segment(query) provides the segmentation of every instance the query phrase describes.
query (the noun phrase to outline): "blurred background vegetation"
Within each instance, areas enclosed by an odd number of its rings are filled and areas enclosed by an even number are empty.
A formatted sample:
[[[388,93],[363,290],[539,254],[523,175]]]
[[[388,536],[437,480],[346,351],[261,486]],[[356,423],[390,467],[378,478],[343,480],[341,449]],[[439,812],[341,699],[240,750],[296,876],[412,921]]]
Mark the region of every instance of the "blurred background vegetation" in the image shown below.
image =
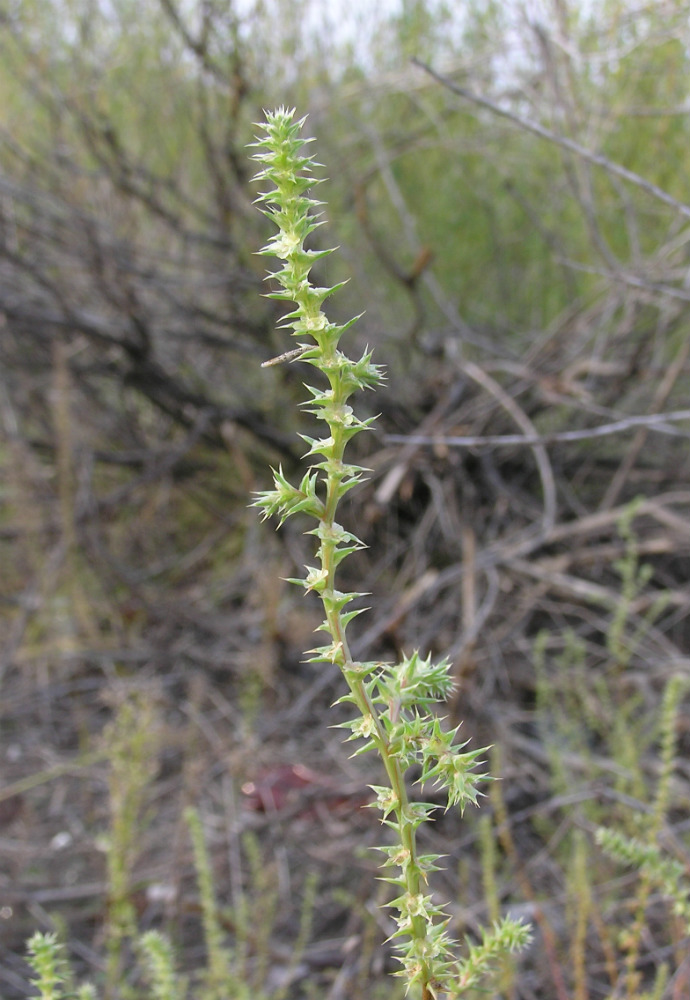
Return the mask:
[[[309,557],[298,528],[277,534],[246,508],[252,490],[266,488],[269,464],[297,467],[303,391],[299,365],[259,366],[288,348],[255,251],[267,240],[246,148],[265,107],[294,105],[307,121],[328,180],[318,191],[328,205],[318,244],[341,246],[317,280],[352,279],[333,301],[334,319],[365,311],[351,336],[389,370],[387,389],[360,402],[381,417],[358,455],[373,476],[352,498],[348,514],[370,548],[347,562],[355,589],[371,591],[372,611],[358,620],[357,654],[370,660],[418,647],[453,659],[458,689],[448,711],[473,739],[496,746],[491,793],[477,816],[442,817],[432,833],[450,860],[441,879],[460,935],[509,908],[536,924],[535,946],[502,970],[493,996],[518,999],[687,998],[690,987],[687,929],[648,877],[609,861],[594,839],[600,824],[643,839],[690,872],[690,704],[681,684],[675,693],[674,752],[664,757],[663,697],[670,678],[690,676],[690,169],[690,9],[684,0],[565,0],[345,2],[300,0],[1,0],[0,28],[0,996],[30,996],[24,943],[36,928],[60,933],[76,973],[111,998],[148,996],[130,952],[138,932],[160,928],[170,936],[194,997],[217,996],[207,975],[192,846],[183,813],[191,804],[202,819],[233,979],[226,996],[353,998],[394,995],[383,890],[372,881],[380,830],[367,809],[367,761],[351,761],[331,729],[338,677],[301,661],[319,618],[317,609],[282,581]]]

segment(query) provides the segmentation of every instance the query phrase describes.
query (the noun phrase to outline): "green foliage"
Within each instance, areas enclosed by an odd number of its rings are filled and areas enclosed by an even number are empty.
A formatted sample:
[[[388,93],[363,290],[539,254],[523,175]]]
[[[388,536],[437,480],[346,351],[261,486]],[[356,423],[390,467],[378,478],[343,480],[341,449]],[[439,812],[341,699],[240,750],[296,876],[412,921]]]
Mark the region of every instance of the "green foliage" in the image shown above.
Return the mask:
[[[594,663],[583,642],[568,628],[558,640],[563,649],[555,656],[547,657],[550,635],[544,631],[537,639],[534,650],[538,720],[553,770],[552,779],[559,794],[566,794],[574,779],[572,769],[565,764],[564,748],[587,764],[589,774],[599,773],[599,762],[605,761],[608,770],[614,772],[617,791],[643,799],[647,796],[642,756],[653,744],[655,732],[638,694],[626,690],[625,674],[643,655],[644,642],[667,604],[667,596],[662,590],[643,613],[636,611],[636,603],[650,578],[650,566],[639,564],[637,537],[632,525],[640,504],[636,501],[627,506],[618,523],[618,531],[624,543],[624,554],[612,564],[619,579],[614,601],[607,602],[604,640],[605,654]],[[587,805],[588,814],[595,821],[600,808],[596,801]],[[547,667],[549,659],[554,670]]]
[[[110,825],[105,844],[107,862],[109,895],[106,934],[107,961],[105,979],[105,996],[114,997],[118,994],[124,969],[126,944],[137,937],[136,913],[133,902],[133,879],[135,863],[139,853],[141,836],[146,823],[144,813],[147,789],[156,771],[157,736],[154,710],[148,698],[133,696],[117,707],[114,721],[107,727],[104,737],[110,768],[109,788],[110,798]]]
[[[281,108],[267,115],[254,158],[262,165],[256,179],[273,185],[257,199],[279,231],[261,253],[280,259],[282,267],[272,275],[282,288],[270,296],[297,305],[282,322],[299,339],[298,358],[319,370],[329,386],[326,390],[307,385],[311,398],[306,410],[327,425],[326,437],[307,438],[307,458],[312,460],[298,487],[292,486],[280,470],[274,472],[274,489],[260,493],[254,503],[265,516],[278,516],[281,523],[292,514],[305,514],[318,522],[309,532],[318,539],[317,566],[307,566],[305,578],[292,581],[320,597],[326,616],[321,628],[331,641],[312,651],[311,661],[337,664],[349,688],[339,702],[354,705],[357,715],[341,726],[351,731],[348,739],[362,741],[355,753],[378,752],[389,784],[373,787],[384,824],[394,832],[395,843],[379,848],[387,856],[384,865],[398,871],[385,879],[400,893],[389,905],[397,912],[394,939],[406,984],[420,989],[423,1000],[441,995],[458,996],[477,983],[499,956],[525,946],[529,939],[527,926],[508,918],[482,934],[481,942],[470,946],[465,958],[455,958],[457,945],[447,932],[449,917],[426,891],[429,874],[437,869],[438,854],[419,854],[416,833],[437,808],[433,803],[409,801],[404,775],[412,766],[420,767],[420,784],[432,781],[446,792],[447,807],[477,802],[481,777],[475,770],[485,749],[461,752],[466,744],[455,744],[457,729],[446,731],[428,708],[450,692],[449,662],[435,664],[415,652],[396,665],[354,661],[349,649],[346,628],[360,610],[343,610],[362,594],[337,590],[336,571],[342,560],[363,546],[361,541],[335,521],[339,501],[363,476],[366,470],[343,459],[347,442],[370,426],[373,419],[360,420],[348,402],[355,391],[376,386],[384,377],[367,351],[355,362],[339,350],[340,338],[355,320],[345,324],[331,323],[322,309],[323,302],[343,285],[322,288],[313,286],[308,277],[313,264],[334,251],[307,250],[305,240],[319,225],[312,211],[323,204],[307,195],[319,181],[312,174],[313,158],[305,155],[301,130],[305,120],[295,120],[294,112]]]
[[[640,981],[638,965],[646,923],[646,913],[652,887],[656,886],[671,903],[673,915],[681,920],[688,934],[690,931],[690,880],[687,876],[687,866],[663,853],[658,842],[670,803],[670,783],[676,764],[676,724],[679,705],[690,684],[686,676],[677,675],[668,682],[665,690],[660,722],[661,768],[651,811],[637,820],[639,834],[635,836],[626,835],[622,830],[600,825],[596,832],[597,842],[607,854],[620,863],[634,867],[639,874],[634,922],[622,941],[626,951],[626,981],[628,996],[636,995]]]
[[[36,984],[41,1000],[58,1000],[62,993],[61,987],[66,980],[66,962],[63,956],[63,946],[59,944],[55,934],[42,934],[38,932],[30,939],[27,946],[30,964],[37,977]]]
[[[170,941],[157,931],[150,931],[141,936],[139,943],[139,949],[141,954],[146,976],[150,983],[154,1000],[184,1000],[186,993],[186,984],[184,980],[180,981],[175,970],[175,958],[174,949]]]
[[[36,978],[34,984],[41,1000],[96,1000],[96,989],[89,983],[82,984],[77,988],[73,989],[71,971],[64,955],[65,948],[54,933],[44,934],[37,931],[27,943],[27,961]]]
[[[459,304],[466,321],[505,337],[514,348],[577,301],[587,304],[599,294],[602,248],[609,247],[622,268],[652,256],[669,234],[674,219],[636,190],[624,193],[603,173],[584,176],[559,150],[493,118],[487,122],[437,88],[421,87],[408,69],[410,55],[453,67],[454,76],[479,91],[504,90],[505,78],[524,81],[532,116],[558,127],[684,199],[688,180],[678,167],[688,140],[687,116],[681,114],[687,65],[682,3],[666,3],[663,13],[646,8],[632,24],[623,3],[607,3],[593,15],[585,5],[570,5],[563,15],[564,53],[582,51],[579,61],[552,53],[554,82],[532,54],[529,35],[514,46],[509,12],[493,0],[458,5],[407,0],[394,12],[371,12],[353,40],[323,7],[307,0],[273,0],[195,13],[182,4],[178,14],[190,37],[205,45],[206,61],[194,59],[163,5],[116,0],[104,7],[81,0],[66,4],[51,2],[17,4],[1,40],[0,87],[5,125],[19,147],[40,158],[50,156],[51,142],[67,149],[82,173],[63,185],[94,206],[102,195],[87,179],[113,170],[123,194],[138,192],[154,211],[115,198],[110,211],[119,233],[141,229],[142,239],[164,245],[153,219],[179,214],[193,232],[212,219],[231,229],[252,224],[245,211],[238,211],[238,193],[226,190],[220,215],[213,196],[224,193],[222,168],[231,168],[248,133],[251,110],[287,94],[292,102],[322,104],[321,94],[337,90],[321,120],[322,143],[330,161],[345,164],[332,186],[333,223],[355,257],[376,277],[371,305],[399,325],[405,310],[399,285],[368,244],[351,204],[354,183],[369,202],[370,228],[378,243],[394,245],[401,269],[412,264],[421,245],[435,253],[434,274],[443,293]],[[226,82],[238,79],[251,95],[245,108],[228,96]],[[422,293],[431,324],[442,319],[438,298]],[[526,105],[518,89],[504,103],[519,110]],[[396,74],[395,86],[388,85],[385,74]]]
[[[139,931],[128,894],[132,887],[124,877],[130,872],[122,864],[118,867],[118,904],[111,916],[108,931],[108,962],[100,992],[89,982],[76,987],[63,944],[55,933],[36,933],[27,944],[27,957],[41,1000],[96,1000],[96,996],[149,1000],[186,1000],[190,996],[197,1000],[286,1000],[291,979],[309,941],[316,898],[316,880],[310,877],[306,880],[297,933],[282,983],[268,985],[271,957],[270,937],[278,914],[273,874],[258,845],[250,837],[244,841],[250,876],[246,895],[229,911],[219,906],[209,852],[198,812],[188,807],[184,814],[191,838],[199,892],[206,957],[203,967],[185,976],[178,971],[179,955],[175,942],[159,930]],[[131,745],[133,715],[126,708],[114,723],[110,738],[122,751]],[[140,824],[130,813],[127,839],[118,841],[131,863],[133,843],[141,831]],[[125,969],[121,960],[125,943],[130,945],[137,960]],[[130,804],[142,794],[140,784],[127,797]],[[235,942],[231,946],[226,926],[233,927]],[[108,846],[110,852],[116,849],[112,840]],[[111,859],[108,870],[117,866]]]
[[[657,885],[661,891],[672,903],[674,914],[682,918],[690,930],[690,881],[687,877],[686,866],[680,862],[664,856],[658,845],[646,843],[638,839],[626,836],[620,832],[601,827],[597,832],[597,841],[608,854],[619,862],[635,869],[647,879]]]
[[[674,943],[683,935],[674,920],[687,927],[690,919],[690,884],[684,863],[668,855],[660,845],[672,800],[671,785],[677,762],[677,722],[680,706],[689,684],[687,676],[675,675],[667,682],[658,719],[651,718],[636,694],[626,691],[625,676],[642,660],[644,644],[666,602],[664,593],[641,615],[635,604],[649,576],[648,567],[639,564],[637,536],[633,526],[640,504],[632,503],[617,524],[624,543],[624,555],[614,565],[621,581],[606,624],[605,647],[607,657],[595,663],[583,643],[570,631],[560,638],[562,653],[548,656],[549,636],[542,632],[536,645],[537,713],[549,757],[554,793],[567,799],[577,789],[612,787],[612,797],[587,794],[569,822],[575,828],[563,839],[559,859],[568,877],[566,920],[570,952],[570,972],[577,997],[587,997],[589,968],[588,936],[595,925],[606,958],[612,990],[627,1000],[648,1000],[662,996],[670,964],[659,964],[653,989],[643,993],[641,968],[645,959],[645,936],[652,922],[653,888],[671,903],[665,932]],[[614,877],[607,857],[627,866],[634,878],[624,900],[606,889]],[[659,761],[653,782],[649,777],[649,754],[656,750]],[[585,837],[582,827],[594,829],[594,838]],[[543,834],[553,837],[553,828],[545,824]]]
[[[197,812],[191,808],[186,810],[185,817],[189,828],[193,846],[202,912],[205,942],[207,953],[207,974],[203,989],[203,997],[207,1000],[222,1000],[231,979],[231,957],[224,944],[224,937],[220,923],[214,887],[214,881],[209,858],[205,843],[201,821]]]

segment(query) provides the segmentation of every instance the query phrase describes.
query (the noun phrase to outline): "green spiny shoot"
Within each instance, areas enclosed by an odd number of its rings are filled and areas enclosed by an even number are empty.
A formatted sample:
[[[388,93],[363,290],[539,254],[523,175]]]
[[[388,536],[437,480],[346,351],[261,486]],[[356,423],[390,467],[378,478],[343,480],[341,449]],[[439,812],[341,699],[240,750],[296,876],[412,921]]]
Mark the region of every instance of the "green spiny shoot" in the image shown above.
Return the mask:
[[[147,979],[150,983],[152,1000],[182,1000],[186,994],[186,981],[178,977],[175,968],[175,958],[174,949],[169,939],[158,931],[152,930],[142,935],[138,941],[139,949],[146,972]]]
[[[226,995],[227,986],[231,979],[231,957],[224,944],[224,937],[216,897],[211,862],[205,840],[201,818],[195,808],[189,807],[185,811],[184,815],[191,837],[198,883],[207,956],[207,972],[204,987],[204,997],[208,1000],[222,1000]]]
[[[647,890],[654,883],[672,903],[673,912],[684,921],[690,932],[690,883],[685,865],[663,853],[658,843],[658,838],[665,820],[670,797],[670,785],[676,762],[677,741],[676,732],[677,717],[680,703],[690,684],[688,678],[682,675],[674,675],[667,684],[664,694],[660,723],[661,770],[653,809],[643,838],[627,836],[619,831],[600,826],[596,831],[596,840],[607,854],[623,864],[635,867],[640,872]],[[648,891],[643,895],[645,902]]]
[[[305,577],[291,581],[320,597],[325,616],[321,629],[328,637],[327,643],[311,651],[311,661],[338,665],[349,690],[338,701],[352,705],[356,715],[342,726],[358,744],[355,754],[376,750],[385,769],[386,784],[373,787],[384,824],[394,832],[394,844],[380,847],[397,894],[392,904],[397,928],[392,935],[402,969],[397,973],[426,1000],[443,996],[457,997],[476,984],[500,955],[526,946],[530,936],[527,926],[507,917],[458,957],[458,945],[448,933],[450,919],[428,890],[428,875],[438,868],[439,855],[419,853],[416,833],[438,807],[432,803],[410,801],[404,775],[413,766],[421,769],[420,783],[433,782],[446,793],[446,808],[478,803],[479,783],[487,777],[476,770],[486,749],[468,751],[455,741],[458,728],[448,731],[428,708],[448,695],[452,685],[447,661],[435,664],[415,653],[395,665],[354,661],[347,638],[348,623],[361,611],[347,607],[362,594],[337,589],[337,566],[364,543],[335,520],[340,499],[364,478],[366,470],[345,460],[346,445],[359,433],[370,428],[374,418],[360,419],[349,402],[355,392],[380,385],[384,375],[368,349],[355,361],[340,350],[340,339],[359,317],[344,324],[331,323],[323,309],[324,302],[343,285],[316,287],[309,279],[313,265],[334,251],[306,249],[305,241],[321,224],[314,212],[324,204],[308,195],[322,181],[311,173],[317,163],[304,152],[306,140],[300,136],[305,119],[297,120],[294,111],[281,108],[267,114],[253,148],[260,167],[256,179],[271,186],[256,199],[265,215],[277,226],[277,234],[259,253],[278,258],[282,266],[270,276],[280,287],[268,296],[294,305],[281,324],[298,340],[298,349],[280,357],[308,363],[323,376],[323,387],[306,386],[310,396],[305,409],[325,425],[322,437],[306,437],[308,468],[298,485],[292,485],[280,469],[274,471],[274,488],[258,494],[253,505],[282,522],[298,512],[316,521],[316,565],[306,567]]]
[[[62,995],[62,987],[67,979],[68,973],[67,963],[64,957],[64,945],[58,941],[56,934],[36,932],[28,942],[28,961],[37,978],[34,984],[41,1000],[58,1000]]]

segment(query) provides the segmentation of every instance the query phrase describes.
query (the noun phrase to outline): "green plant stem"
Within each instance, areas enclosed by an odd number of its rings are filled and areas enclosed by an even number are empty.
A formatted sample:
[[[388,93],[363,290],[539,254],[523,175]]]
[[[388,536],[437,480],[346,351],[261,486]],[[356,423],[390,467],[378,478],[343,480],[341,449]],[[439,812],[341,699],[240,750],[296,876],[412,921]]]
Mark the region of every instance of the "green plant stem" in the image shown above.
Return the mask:
[[[339,666],[362,718],[368,721],[371,727],[370,736],[382,760],[394,798],[397,804],[393,810],[399,827],[401,843],[411,861],[405,868],[406,892],[411,896],[419,896],[421,877],[414,826],[406,819],[409,808],[409,801],[402,768],[398,759],[391,752],[386,731],[361,676],[360,664],[352,658],[341,611],[333,606],[327,595],[336,594],[336,542],[330,536],[334,536],[335,516],[339,498],[338,489],[339,483],[337,475],[329,472],[326,482],[326,497],[322,522],[326,529],[324,533],[326,539],[320,548],[322,569],[326,582],[321,598],[328,628],[338,654],[336,661]],[[333,449],[333,463],[336,468],[344,466],[344,452],[346,443],[335,425],[328,424],[335,442]],[[427,936],[427,922],[424,916],[412,917],[413,937],[423,942]],[[342,395],[337,381],[334,377],[330,382],[335,401]],[[430,975],[426,973],[423,982],[423,999],[428,1000],[429,995],[425,980]],[[326,362],[332,359],[332,355],[325,358]]]

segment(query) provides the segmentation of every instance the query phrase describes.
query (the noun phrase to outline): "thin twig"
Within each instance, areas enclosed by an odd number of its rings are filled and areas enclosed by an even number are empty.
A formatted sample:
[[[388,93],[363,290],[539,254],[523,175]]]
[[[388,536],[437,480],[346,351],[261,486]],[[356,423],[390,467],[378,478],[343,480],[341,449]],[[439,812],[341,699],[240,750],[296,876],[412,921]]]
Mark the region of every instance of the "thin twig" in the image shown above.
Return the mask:
[[[542,435],[521,435],[517,434],[489,435],[446,436],[442,434],[434,435],[386,435],[386,443],[403,443],[407,445],[440,445],[452,447],[528,446],[586,440],[616,434],[638,427],[644,427],[658,432],[681,437],[690,437],[690,433],[665,425],[678,421],[690,420],[690,409],[658,414],[632,416],[596,427],[587,429],[563,431]]]
[[[467,359],[457,359],[458,367],[477,384],[494,397],[507,412],[524,433],[517,436],[526,441],[533,437],[532,443],[534,458],[542,484],[543,506],[541,533],[547,536],[555,524],[557,515],[557,491],[550,461],[531,420],[525,412],[492,376],[478,365]]]

